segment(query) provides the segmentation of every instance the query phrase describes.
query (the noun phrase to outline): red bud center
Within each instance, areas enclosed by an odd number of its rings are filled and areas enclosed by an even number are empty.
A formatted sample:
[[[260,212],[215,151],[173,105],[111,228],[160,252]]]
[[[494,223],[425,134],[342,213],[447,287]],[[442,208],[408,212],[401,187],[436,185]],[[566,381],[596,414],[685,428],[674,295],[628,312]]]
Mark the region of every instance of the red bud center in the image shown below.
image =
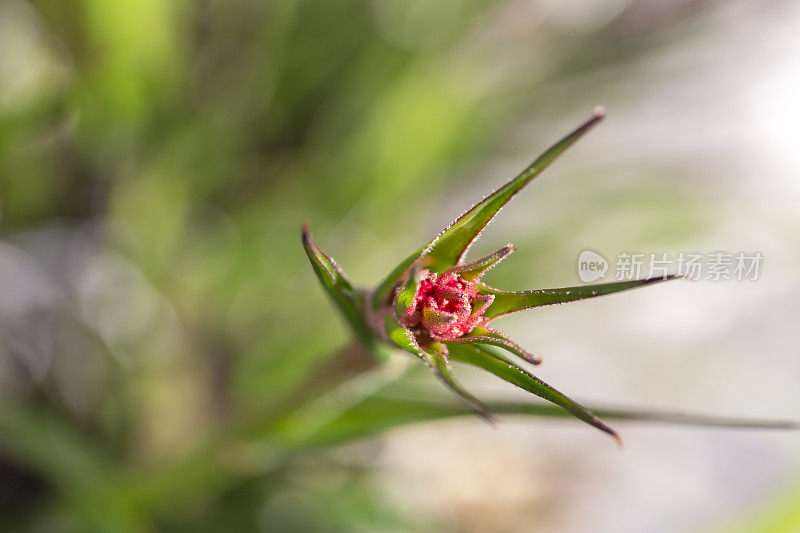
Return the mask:
[[[413,301],[401,318],[402,325],[414,329],[422,329],[435,339],[444,341],[456,339],[465,335],[483,322],[483,314],[487,305],[485,298],[481,301],[476,301],[476,297],[480,298],[475,284],[454,273],[446,273],[438,275],[423,269],[417,291]]]

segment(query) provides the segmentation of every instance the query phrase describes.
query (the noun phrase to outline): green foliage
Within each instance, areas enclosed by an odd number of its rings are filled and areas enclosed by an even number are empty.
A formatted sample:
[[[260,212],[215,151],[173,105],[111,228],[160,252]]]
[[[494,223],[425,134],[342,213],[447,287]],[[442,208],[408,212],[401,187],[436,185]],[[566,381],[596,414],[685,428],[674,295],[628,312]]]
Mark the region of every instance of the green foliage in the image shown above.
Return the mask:
[[[663,46],[666,29],[686,15],[639,20],[638,30],[626,34],[613,20],[577,34],[547,24],[523,29],[547,39],[547,47],[505,29],[505,3],[464,1],[439,4],[313,0],[265,1],[25,0],[0,3],[0,486],[0,531],[338,531],[412,530],[378,499],[367,475],[325,459],[329,448],[407,424],[474,412],[468,405],[419,397],[388,398],[384,389],[410,379],[384,345],[374,345],[360,318],[366,304],[381,306],[417,256],[400,266],[371,301],[355,287],[388,271],[388,263],[429,236],[432,212],[450,193],[486,183],[471,177],[470,168],[548,142],[545,120],[530,139],[514,133],[525,116],[563,120],[588,104],[567,90],[543,101],[546,85],[592,74]],[[636,209],[642,240],[656,234],[678,239],[705,229],[704,204],[672,182],[580,205],[580,220],[613,206]],[[310,240],[305,248],[314,271],[297,243],[297,224],[311,219],[316,236],[348,269],[353,285]],[[567,411],[538,404],[505,405],[486,399],[485,408],[499,415],[563,416]],[[574,226],[567,224],[555,231],[532,232],[525,250],[552,250]],[[299,484],[297,474],[311,459],[319,476],[336,482]],[[460,225],[468,233],[482,224],[489,212],[475,212]],[[465,243],[450,242],[435,257],[454,257]],[[665,215],[683,209],[679,238]],[[528,180],[551,161],[545,159],[518,179]],[[325,305],[316,285],[315,274],[335,308]],[[592,100],[614,82],[592,84]],[[373,354],[347,344],[353,335]]]
[[[594,109],[593,116],[547,150],[519,175],[476,204],[425,245],[394,268],[387,278],[371,291],[375,295],[370,309],[360,301],[353,303],[355,291],[333,260],[318,251],[305,226],[303,232],[303,244],[319,279],[360,337],[372,337],[375,343],[383,341],[412,354],[425,362],[440,382],[480,416],[489,422],[493,421],[490,409],[457,382],[449,366],[450,359],[476,366],[560,407],[579,419],[614,437],[618,444],[622,442],[618,434],[590,411],[510,360],[486,346],[500,347],[532,364],[539,364],[540,360],[500,333],[488,328],[488,323],[498,316],[526,309],[602,296],[677,278],[673,275],[656,278],[575,287],[517,292],[500,291],[480,282],[481,275],[514,251],[510,245],[487,256],[465,264],[463,257],[469,247],[504,205],[558,156],[602,118],[603,109]],[[465,322],[469,329],[445,336],[438,327],[477,317],[479,322]],[[421,269],[435,276],[427,281],[435,286],[433,293],[421,293]],[[421,322],[407,321],[406,315],[417,302],[423,309],[413,308],[412,312],[422,316]],[[447,306],[457,301],[463,310],[446,311]],[[453,275],[459,280],[435,285]],[[719,425],[723,421],[710,418],[711,425]]]

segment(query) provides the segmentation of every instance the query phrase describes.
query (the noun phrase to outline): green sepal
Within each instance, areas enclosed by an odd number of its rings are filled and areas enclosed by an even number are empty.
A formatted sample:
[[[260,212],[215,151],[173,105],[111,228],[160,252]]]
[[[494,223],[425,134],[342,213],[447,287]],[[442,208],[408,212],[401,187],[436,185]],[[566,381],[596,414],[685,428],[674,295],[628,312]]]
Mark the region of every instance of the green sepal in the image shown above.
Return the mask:
[[[476,284],[480,294],[494,296],[494,300],[483,315],[489,319],[530,308],[587,299],[641,287],[661,282],[679,278],[679,276],[672,275],[664,277],[657,277],[639,280],[605,283],[601,284],[515,292],[502,291],[480,283]]]
[[[493,253],[466,264],[454,266],[448,269],[447,272],[457,273],[462,278],[468,281],[473,282],[477,281],[483,274],[495,266],[514,251],[513,246],[508,245]]]
[[[375,289],[372,295],[371,303],[374,310],[378,310],[389,303],[393,291],[403,277],[411,267],[419,258],[425,248],[424,246],[410,255],[394,268],[389,274]]]
[[[408,308],[413,303],[419,284],[419,268],[413,267],[412,268],[407,278],[398,290],[397,295],[394,300],[394,308],[395,316],[399,321]]]
[[[604,117],[603,108],[596,108],[590,118],[549,148],[517,176],[495,191],[458,218],[433,239],[411,254],[392,270],[388,276],[379,284],[373,294],[371,305],[377,310],[386,304],[394,287],[415,261],[422,257],[427,257],[424,267],[436,273],[440,273],[459,263],[469,246],[506,203],[537,176],[568,148]]]
[[[559,156],[603,118],[604,114],[602,107],[594,110],[593,115],[571,132],[549,148],[519,174],[459,217],[434,239],[423,254],[431,258],[431,270],[440,273],[459,262],[471,244],[505,204],[544,170]]]
[[[467,344],[448,343],[449,357],[454,360],[464,362],[491,372],[502,379],[561,407],[579,419],[612,436],[621,444],[618,434],[587,409],[527,371],[496,351],[486,347]]]
[[[365,298],[361,292],[354,288],[344,273],[332,258],[323,253],[316,244],[311,235],[307,223],[302,226],[302,238],[303,246],[318,279],[328,295],[341,312],[354,333],[364,346],[372,352],[375,344],[373,336],[364,319]]]
[[[541,364],[541,359],[528,352],[510,339],[498,332],[487,328],[478,326],[473,329],[470,333],[458,339],[451,341],[447,343],[465,343],[482,344],[494,346],[502,348],[530,363],[536,365]]]
[[[411,331],[399,324],[395,318],[388,313],[384,318],[384,329],[387,339],[395,346],[403,350],[418,356],[420,359],[425,360],[421,354],[416,342]]]
[[[393,316],[387,315],[384,322],[385,330],[389,339],[398,347],[417,356],[426,363],[434,374],[445,386],[459,397],[477,414],[489,422],[493,421],[490,412],[483,403],[468,392],[456,381],[448,365],[445,348],[441,343],[435,342],[423,349],[417,343],[412,332],[397,323]]]
[[[434,343],[423,352],[428,355],[427,362],[433,372],[440,381],[449,389],[458,396],[478,415],[488,422],[493,422],[494,420],[487,406],[467,391],[455,380],[448,363],[443,345],[439,343]]]

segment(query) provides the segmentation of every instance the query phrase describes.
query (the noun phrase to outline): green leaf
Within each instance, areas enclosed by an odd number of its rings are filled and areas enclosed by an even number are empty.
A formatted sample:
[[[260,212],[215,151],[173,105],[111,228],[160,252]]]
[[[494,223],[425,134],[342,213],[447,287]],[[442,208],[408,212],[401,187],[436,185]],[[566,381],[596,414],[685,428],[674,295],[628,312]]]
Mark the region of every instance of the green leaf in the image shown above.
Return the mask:
[[[621,441],[617,433],[584,407],[574,401],[495,351],[485,347],[468,344],[449,343],[449,358],[479,367],[492,373],[504,380],[555,404],[565,409],[579,419],[611,435],[621,444]]]
[[[463,214],[434,239],[424,254],[432,259],[431,269],[436,272],[441,272],[459,262],[472,242],[478,237],[480,233],[506,203],[545,169],[568,148],[604,117],[604,111],[598,107],[590,117],[570,133],[549,148],[517,176]]]
[[[316,275],[325,290],[344,316],[357,338],[372,352],[374,345],[373,335],[364,320],[364,296],[352,286],[346,276],[333,259],[322,252],[315,243],[310,233],[307,222],[302,228],[302,240],[304,248]]]
[[[472,411],[460,403],[444,401],[438,398],[402,397],[381,392],[360,402],[323,427],[318,428],[314,435],[308,435],[304,445],[309,446],[329,445],[374,435],[399,426],[453,417],[471,415]],[[745,429],[798,430],[797,422],[773,420],[759,420],[712,416],[700,414],[683,414],[664,411],[597,407],[590,410],[605,419],[623,422],[643,422],[716,428]],[[565,418],[573,415],[559,406],[538,402],[527,402],[491,401],[486,403],[491,412],[499,415],[526,416],[553,418]]]
[[[492,419],[489,411],[482,402],[465,390],[455,379],[449,367],[442,345],[436,342],[423,349],[417,343],[412,332],[397,323],[393,317],[387,315],[385,319],[385,328],[390,340],[397,346],[406,351],[414,354],[426,363],[437,378],[450,390],[458,396],[477,414],[491,423]]]
[[[392,270],[388,276],[377,286],[372,298],[373,309],[378,309],[387,304],[392,292],[398,281],[418,258],[428,255],[429,261],[423,266],[435,272],[440,273],[458,263],[470,245],[503,206],[526,185],[537,176],[568,148],[604,117],[603,108],[596,108],[593,112],[592,116],[566,136],[549,148],[517,176],[467,211],[452,223],[433,239],[411,254]]]
[[[494,296],[494,300],[484,314],[487,318],[492,319],[502,315],[519,311],[530,308],[581,300],[641,287],[661,282],[679,278],[679,276],[671,275],[666,277],[657,277],[639,280],[605,283],[601,284],[515,292],[502,291],[483,284],[478,284],[479,293]]]
[[[523,349],[517,344],[510,339],[496,331],[488,328],[480,327],[476,327],[468,334],[458,339],[447,342],[483,344],[495,346],[503,348],[515,355],[532,364],[537,365],[541,364],[541,359]]]

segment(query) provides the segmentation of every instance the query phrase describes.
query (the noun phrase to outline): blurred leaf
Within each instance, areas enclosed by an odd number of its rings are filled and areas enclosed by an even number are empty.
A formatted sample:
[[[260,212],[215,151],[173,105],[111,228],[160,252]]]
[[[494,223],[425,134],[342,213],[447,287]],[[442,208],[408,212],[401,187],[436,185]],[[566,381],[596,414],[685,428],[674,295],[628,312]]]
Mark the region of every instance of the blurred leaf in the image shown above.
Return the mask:
[[[715,527],[708,530],[717,533],[797,533],[800,529],[800,488],[795,481],[792,486],[784,494],[780,494],[763,502],[763,508],[755,511],[749,509],[745,512],[737,512],[733,519],[725,519],[722,527]]]
[[[115,492],[113,483],[115,474],[119,474],[111,460],[64,421],[49,413],[5,402],[0,402],[0,451],[48,478],[59,490],[74,517],[82,525],[81,530],[131,531],[138,522],[137,514]]]
[[[306,441],[305,445],[314,446],[334,444],[378,434],[390,429],[411,424],[453,417],[471,415],[472,411],[459,403],[417,397],[411,398],[380,393],[354,406],[335,420],[320,429]],[[615,408],[592,407],[591,411],[605,419],[623,422],[646,422],[663,424],[735,429],[797,429],[797,423],[782,421],[770,421],[720,417],[697,414],[685,414],[665,411]],[[551,418],[565,418],[573,416],[561,407],[556,405],[534,402],[489,401],[486,406],[493,414]]]

